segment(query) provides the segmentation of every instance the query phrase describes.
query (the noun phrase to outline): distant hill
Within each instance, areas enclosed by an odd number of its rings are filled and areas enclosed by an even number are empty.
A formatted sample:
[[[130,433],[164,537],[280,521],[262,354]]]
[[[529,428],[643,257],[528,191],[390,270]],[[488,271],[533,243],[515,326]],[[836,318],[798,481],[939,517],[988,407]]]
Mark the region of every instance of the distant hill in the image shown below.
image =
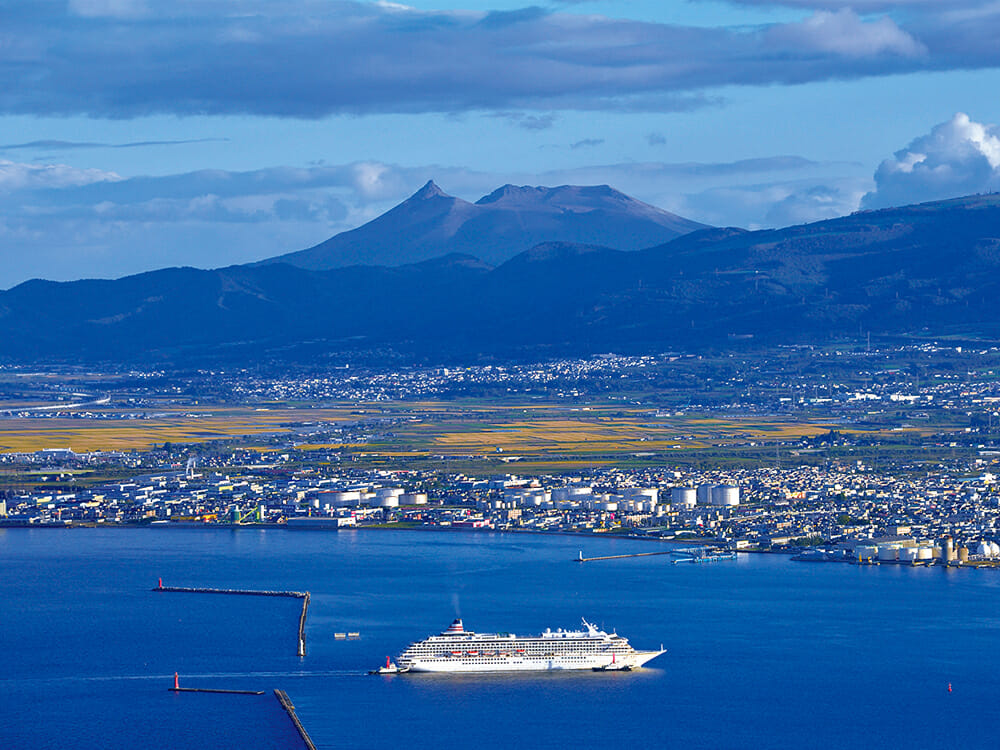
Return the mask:
[[[859,342],[870,333],[876,339],[912,340],[948,335],[991,342],[1000,340],[996,300],[1000,298],[1000,196],[973,197],[856,214],[833,220],[776,230],[703,229],[637,252],[574,242],[542,243],[493,268],[472,255],[454,254],[404,266],[356,266],[317,271],[281,264],[212,270],[168,269],[112,281],[29,282],[0,294],[0,356],[14,360],[224,362],[299,360],[320,363],[333,352],[363,352],[386,358],[470,360],[480,356],[509,357],[718,348],[751,341],[761,344]]]
[[[562,241],[612,245],[624,250],[635,250],[664,242],[705,226],[635,200],[607,186],[518,187],[509,184],[473,203],[447,195],[431,181],[407,200],[361,227],[337,235],[314,247],[268,259],[259,264],[287,263],[302,268],[322,270],[359,264],[397,266],[455,253],[472,255],[494,266],[542,242]]]

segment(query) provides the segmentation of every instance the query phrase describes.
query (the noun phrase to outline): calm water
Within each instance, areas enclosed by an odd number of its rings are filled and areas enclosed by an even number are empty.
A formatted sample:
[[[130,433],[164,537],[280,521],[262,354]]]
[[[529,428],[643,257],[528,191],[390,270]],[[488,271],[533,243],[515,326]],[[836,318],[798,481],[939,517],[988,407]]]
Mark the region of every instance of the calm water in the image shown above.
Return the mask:
[[[440,749],[444,747],[600,750],[625,747],[729,748],[970,746],[991,741],[1000,721],[1000,573],[797,563],[769,555],[707,565],[672,565],[666,556],[575,564],[578,548],[591,555],[651,550],[639,541],[462,533],[164,529],[134,530],[0,530],[0,746],[32,748],[294,748],[298,739],[269,691],[284,688],[319,748]],[[640,673],[370,677],[362,674],[413,641],[444,628],[457,613],[471,629],[534,633],[546,627],[576,627],[582,616],[619,631],[640,649],[664,645],[669,651]],[[166,585],[311,590],[306,658],[295,656],[298,600],[151,593],[159,575]],[[264,697],[168,693],[175,670],[185,686],[267,690]],[[361,631],[360,642],[334,641],[334,631]]]

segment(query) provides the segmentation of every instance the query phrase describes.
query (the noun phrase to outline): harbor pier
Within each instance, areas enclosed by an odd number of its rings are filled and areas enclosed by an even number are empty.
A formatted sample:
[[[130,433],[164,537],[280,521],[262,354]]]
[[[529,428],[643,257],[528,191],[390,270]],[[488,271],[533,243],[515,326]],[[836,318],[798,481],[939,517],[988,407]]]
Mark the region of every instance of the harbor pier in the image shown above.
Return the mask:
[[[294,598],[302,599],[302,608],[299,619],[297,645],[297,652],[300,657],[305,656],[305,626],[311,592],[262,590],[228,589],[193,587],[184,587],[164,586],[161,577],[153,592],[170,593],[184,593],[256,596]]]
[[[300,736],[307,750],[316,750],[316,747],[296,714],[294,707],[284,690],[275,689],[274,693],[277,699],[289,717]]]
[[[584,557],[581,549],[576,562],[585,562],[620,559],[654,556],[675,556],[679,558],[674,560],[675,564],[679,562],[688,562],[695,563],[737,559],[737,553],[716,548],[696,547],[653,552],[645,552],[589,557]]]

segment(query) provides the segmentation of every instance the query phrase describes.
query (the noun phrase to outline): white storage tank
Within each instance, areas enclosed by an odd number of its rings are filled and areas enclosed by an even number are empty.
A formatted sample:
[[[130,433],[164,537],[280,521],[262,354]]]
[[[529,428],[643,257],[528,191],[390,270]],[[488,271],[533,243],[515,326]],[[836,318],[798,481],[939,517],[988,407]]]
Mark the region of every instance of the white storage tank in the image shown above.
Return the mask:
[[[717,485],[712,488],[712,504],[718,506],[724,506],[729,507],[738,506],[740,502],[740,491],[738,487],[733,485]]]
[[[424,493],[405,493],[400,495],[398,499],[401,505],[426,505],[428,502],[428,496]]]
[[[899,551],[899,547],[892,545],[878,545],[878,557],[879,561],[887,562],[896,561]]]
[[[381,507],[386,508],[399,506],[399,497],[396,495],[387,495],[374,500],[376,507]]]
[[[361,493],[358,491],[345,491],[341,492],[332,492],[329,496],[332,503],[335,507],[353,507],[359,505],[361,498]]]
[[[862,560],[877,559],[879,548],[871,545],[860,545],[855,548],[855,556]]]
[[[592,487],[584,485],[573,485],[569,486],[557,487],[552,490],[552,500],[559,501],[575,499],[579,500],[592,494]]]
[[[694,507],[697,503],[697,491],[692,487],[674,487],[671,491],[671,504],[681,508],[689,508]]]
[[[642,502],[647,502],[652,501],[655,505],[659,496],[659,490],[656,488],[643,488],[634,487],[630,488],[626,488],[623,493],[627,498]]]
[[[696,493],[697,505],[710,505],[712,502],[713,490],[716,485],[710,484],[698,485]]]
[[[375,490],[375,496],[379,499],[389,497],[398,497],[404,493],[404,490],[400,488],[394,488],[380,487]]]
[[[603,501],[595,502],[594,505],[595,510],[610,512],[614,512],[618,510],[619,506],[618,502],[607,500],[609,501]]]
[[[917,561],[918,547],[904,547],[899,550],[899,560],[902,562],[913,562]]]
[[[551,504],[551,492],[537,491],[527,497],[525,503],[526,505],[541,506],[547,503]]]
[[[934,548],[929,546],[921,546],[917,548],[917,560],[923,561],[930,560],[934,559]]]

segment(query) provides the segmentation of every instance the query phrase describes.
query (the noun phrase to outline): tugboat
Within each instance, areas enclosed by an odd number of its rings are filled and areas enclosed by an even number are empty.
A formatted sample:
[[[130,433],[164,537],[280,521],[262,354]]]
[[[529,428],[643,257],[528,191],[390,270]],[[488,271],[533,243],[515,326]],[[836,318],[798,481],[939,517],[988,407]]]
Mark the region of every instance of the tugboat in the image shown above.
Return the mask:
[[[405,673],[409,668],[399,668],[396,664],[392,663],[389,656],[387,656],[385,665],[376,669],[367,671],[369,675],[400,674]]]
[[[615,671],[623,671],[625,672],[632,671],[632,666],[625,663],[616,663],[615,653],[612,651],[612,661],[608,664],[592,667],[592,671],[598,672]]]

